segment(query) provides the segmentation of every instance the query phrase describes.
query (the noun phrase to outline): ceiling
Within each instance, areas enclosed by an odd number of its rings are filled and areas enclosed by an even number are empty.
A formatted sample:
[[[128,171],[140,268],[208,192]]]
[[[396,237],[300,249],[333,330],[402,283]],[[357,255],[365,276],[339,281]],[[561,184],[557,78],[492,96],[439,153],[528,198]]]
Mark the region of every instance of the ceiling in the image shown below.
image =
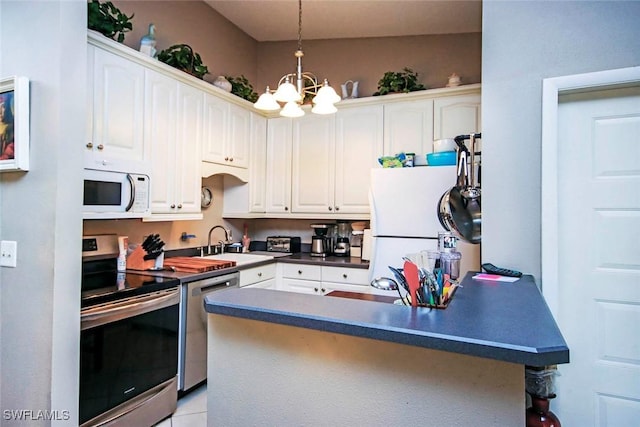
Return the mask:
[[[302,40],[345,38],[403,36],[413,35],[462,33],[469,32],[482,32],[482,4],[480,0],[302,0]],[[259,42],[270,41],[298,40],[298,0],[204,0],[214,9],[249,35]]]

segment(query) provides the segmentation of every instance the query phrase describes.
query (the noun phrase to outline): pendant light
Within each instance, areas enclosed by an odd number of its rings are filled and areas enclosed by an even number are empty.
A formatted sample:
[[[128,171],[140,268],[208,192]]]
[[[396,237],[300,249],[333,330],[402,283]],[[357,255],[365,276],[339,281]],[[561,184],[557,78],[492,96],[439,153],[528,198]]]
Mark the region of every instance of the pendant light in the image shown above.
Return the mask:
[[[296,72],[284,75],[280,80],[276,91],[271,91],[268,85],[265,91],[254,104],[255,108],[265,111],[280,111],[280,116],[289,117],[299,117],[304,115],[301,105],[307,93],[315,95],[312,100],[313,104],[312,112],[318,114],[334,114],[337,110],[334,104],[342,100],[326,79],[320,84],[314,74],[302,71],[302,58],[304,54],[302,50],[302,0],[299,0],[298,29],[298,48],[294,55],[297,62]],[[280,102],[285,106],[280,110]]]

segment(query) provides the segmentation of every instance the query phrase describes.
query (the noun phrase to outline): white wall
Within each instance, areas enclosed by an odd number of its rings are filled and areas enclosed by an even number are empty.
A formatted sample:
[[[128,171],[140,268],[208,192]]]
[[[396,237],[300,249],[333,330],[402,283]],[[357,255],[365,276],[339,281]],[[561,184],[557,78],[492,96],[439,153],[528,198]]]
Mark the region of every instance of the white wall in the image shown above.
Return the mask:
[[[640,65],[640,27],[637,22],[640,12],[640,1],[518,1],[509,2],[485,0],[483,4],[482,101],[483,127],[483,230],[482,261],[517,269],[534,275],[539,282],[541,275],[541,236],[540,221],[541,199],[541,120],[542,82],[544,78]]]
[[[77,425],[78,386],[80,266],[82,148],[85,137],[86,72],[86,0],[40,1],[23,1],[1,0],[0,8],[0,76],[20,75],[28,77],[31,83],[30,110],[30,171],[25,173],[0,173],[0,239],[18,241],[18,264],[16,269],[0,268],[0,406],[2,425]],[[7,420],[5,410],[58,411],[59,422],[44,421]],[[68,412],[71,420],[63,420]]]

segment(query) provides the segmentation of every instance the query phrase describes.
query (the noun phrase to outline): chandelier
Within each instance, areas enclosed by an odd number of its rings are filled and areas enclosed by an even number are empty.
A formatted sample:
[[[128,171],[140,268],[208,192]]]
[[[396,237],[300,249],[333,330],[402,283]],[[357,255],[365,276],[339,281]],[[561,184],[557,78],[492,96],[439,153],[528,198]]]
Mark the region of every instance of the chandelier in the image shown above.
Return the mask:
[[[255,108],[265,111],[275,111],[280,110],[280,115],[286,117],[299,117],[304,115],[301,105],[307,94],[315,95],[312,100],[313,106],[311,112],[318,114],[334,114],[337,110],[334,104],[340,101],[341,99],[325,78],[319,85],[317,78],[314,74],[302,71],[302,58],[304,54],[302,50],[302,0],[299,0],[298,29],[298,48],[294,55],[297,60],[296,72],[284,75],[279,81],[277,90],[273,91],[267,86],[266,90],[254,104]],[[284,104],[282,110],[279,102]]]

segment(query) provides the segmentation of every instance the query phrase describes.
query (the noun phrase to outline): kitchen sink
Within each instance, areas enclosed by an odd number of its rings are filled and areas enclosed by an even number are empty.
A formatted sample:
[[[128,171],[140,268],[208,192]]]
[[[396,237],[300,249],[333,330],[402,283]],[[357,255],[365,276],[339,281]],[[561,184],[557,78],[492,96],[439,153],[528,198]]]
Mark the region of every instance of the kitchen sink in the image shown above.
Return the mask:
[[[267,255],[250,254],[236,253],[226,253],[222,254],[212,255],[201,257],[205,259],[210,259],[228,261],[235,261],[237,266],[256,263],[263,261],[269,260],[273,259],[273,256]]]

